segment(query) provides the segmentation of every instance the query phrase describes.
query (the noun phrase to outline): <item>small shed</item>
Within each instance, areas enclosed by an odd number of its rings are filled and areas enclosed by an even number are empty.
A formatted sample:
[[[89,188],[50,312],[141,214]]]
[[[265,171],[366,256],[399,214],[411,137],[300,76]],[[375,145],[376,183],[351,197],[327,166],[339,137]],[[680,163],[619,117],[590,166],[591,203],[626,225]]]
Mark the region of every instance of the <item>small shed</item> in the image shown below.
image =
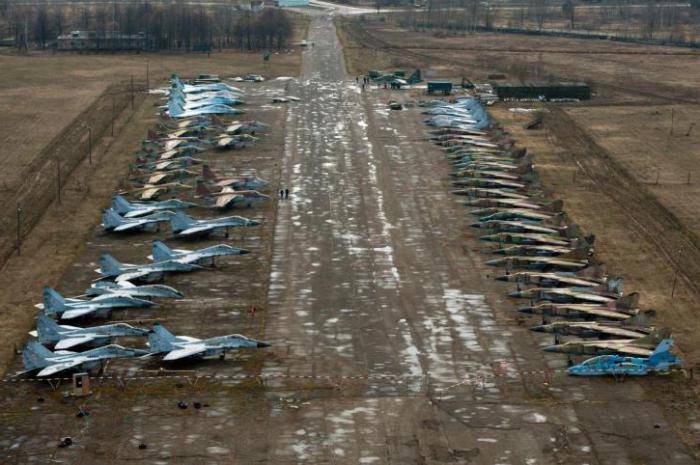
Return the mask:
[[[427,81],[427,94],[431,94],[435,92],[442,93],[445,95],[449,95],[452,90],[452,82],[448,81]]]

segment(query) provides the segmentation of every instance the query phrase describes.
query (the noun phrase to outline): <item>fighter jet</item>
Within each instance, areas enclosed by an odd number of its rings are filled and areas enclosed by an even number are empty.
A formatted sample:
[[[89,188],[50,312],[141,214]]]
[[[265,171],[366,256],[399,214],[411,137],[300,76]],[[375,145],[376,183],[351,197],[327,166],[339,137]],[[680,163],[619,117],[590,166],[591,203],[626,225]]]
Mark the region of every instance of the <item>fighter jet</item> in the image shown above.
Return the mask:
[[[128,232],[148,230],[155,230],[159,228],[160,223],[167,222],[174,213],[170,211],[160,211],[136,218],[127,218],[120,216],[113,208],[109,208],[104,211],[101,225],[104,231],[121,232]]]
[[[683,364],[682,360],[670,352],[673,342],[671,339],[663,339],[648,358],[636,357],[628,357],[616,355],[604,355],[591,358],[577,365],[572,366],[567,369],[569,374],[579,376],[643,376],[652,373],[661,373],[668,372],[671,368]]]
[[[490,250],[491,253],[509,256],[560,256],[572,253],[578,249],[571,247],[540,245],[513,245]],[[592,249],[585,249],[590,254],[592,254]]]
[[[111,339],[117,337],[143,337],[147,336],[149,331],[147,329],[137,328],[125,323],[121,323],[83,328],[65,325],[59,325],[53,319],[40,314],[37,318],[37,330],[28,333],[35,337],[44,345],[55,344],[55,350],[63,350],[72,348],[77,346],[86,345],[98,346],[110,343]]]
[[[542,317],[560,317],[570,319],[582,319],[586,320],[599,319],[614,321],[624,321],[641,314],[639,308],[610,307],[602,305],[588,304],[561,304],[549,302],[543,302],[530,306],[517,309],[522,313],[531,314],[542,315]],[[654,310],[649,310],[644,313],[653,314]]]
[[[552,287],[571,286],[584,288],[599,289],[615,294],[619,294],[622,290],[623,282],[623,278],[595,278],[568,272],[517,272],[496,277],[496,280],[521,284],[526,284],[535,285],[539,287]]]
[[[125,218],[134,218],[146,216],[159,211],[184,209],[198,207],[196,203],[182,201],[178,199],[173,199],[156,202],[130,202],[121,195],[115,195],[112,199],[112,209]]]
[[[593,292],[591,288],[563,287],[556,287],[554,288],[532,288],[523,290],[519,290],[509,293],[509,297],[520,298],[526,298],[536,302],[547,301],[558,303],[584,303],[621,306],[634,307],[638,304],[639,293],[633,293],[623,297],[618,298],[617,294],[604,291],[597,292]]]
[[[128,358],[148,355],[147,351],[123,347],[115,344],[105,346],[79,353],[67,351],[52,352],[37,341],[29,341],[22,352],[23,361],[26,373],[39,370],[36,376],[41,377],[49,376],[67,370],[78,369],[89,370],[102,365],[104,361],[117,358]]]
[[[224,231],[228,234],[228,228],[244,226],[259,226],[261,222],[237,216],[198,220],[191,217],[181,212],[179,212],[171,217],[171,228],[176,237],[193,237],[207,235],[219,231]]]
[[[205,164],[202,169],[202,175],[205,181],[211,183],[218,188],[222,189],[226,187],[230,187],[234,189],[247,190],[259,190],[268,186],[269,182],[260,178],[252,173],[245,174],[238,176],[223,179],[218,177],[210,168],[209,166]]]
[[[212,246],[197,250],[179,249],[172,249],[162,242],[155,240],[152,245],[152,254],[148,258],[155,262],[174,261],[186,264],[197,264],[201,265],[208,264],[214,264],[215,257],[222,256],[227,256],[242,255],[251,253],[247,250],[233,247],[223,244]]]
[[[175,261],[165,261],[157,263],[140,265],[128,264],[123,264],[118,261],[108,253],[102,253],[100,257],[100,268],[96,271],[104,278],[113,278],[117,282],[137,280],[146,281],[151,281],[161,279],[165,273],[176,272],[187,272],[196,270],[202,268],[196,265],[180,263]]]
[[[178,192],[184,190],[192,189],[191,186],[177,182],[162,184],[158,185],[146,184],[140,187],[124,192],[133,194],[142,200],[154,200],[164,193],[173,192]]]
[[[173,118],[184,118],[209,114],[241,114],[245,113],[243,110],[237,109],[226,105],[216,104],[204,106],[196,109],[186,110],[177,102],[171,99],[168,104],[168,109],[166,113],[169,116]]]
[[[501,233],[492,234],[479,237],[479,240],[486,241],[510,244],[539,245],[566,246],[571,246],[571,241],[568,239],[552,235],[533,233],[521,233],[499,232]]]
[[[121,281],[117,282],[107,281],[98,281],[91,284],[91,286],[85,290],[85,295],[91,296],[102,295],[122,295],[139,298],[172,298],[179,299],[184,297],[183,294],[172,287],[160,284],[142,285],[136,285],[128,281]]]
[[[152,185],[156,186],[176,182],[185,179],[197,176],[197,173],[186,169],[172,169],[174,170],[162,171],[157,171],[150,174],[143,184],[147,185]],[[143,182],[142,180],[137,182]]]
[[[148,339],[150,354],[167,353],[162,360],[169,361],[180,360],[185,358],[218,356],[223,357],[227,351],[242,348],[260,348],[269,347],[268,343],[252,339],[236,334],[232,335],[220,336],[202,340],[186,336],[175,336],[161,325],[156,323],[149,334]]]
[[[270,200],[269,196],[260,193],[254,190],[236,190],[230,187],[225,187],[217,192],[212,192],[206,185],[203,180],[198,180],[196,188],[197,195],[201,197],[213,208],[219,209],[240,208],[250,208],[256,202]]]
[[[510,269],[527,269],[548,271],[549,270],[580,270],[587,267],[589,264],[588,260],[570,259],[559,257],[537,256],[509,256],[505,257],[488,260],[484,263],[490,266],[501,266]]]
[[[54,314],[59,315],[61,319],[66,320],[91,315],[103,317],[109,315],[111,311],[118,308],[149,307],[155,305],[154,302],[125,295],[107,294],[98,296],[90,300],[83,300],[71,298],[67,299],[63,298],[59,293],[50,287],[46,286],[43,291],[43,303],[35,305],[39,308],[42,309],[46,315]]]
[[[595,340],[578,340],[570,341],[545,347],[543,350],[547,352],[562,353],[573,355],[626,355],[648,357],[652,354],[653,350],[662,340],[670,337],[670,329],[664,328],[648,335],[635,339]]]
[[[593,321],[585,322],[557,321],[547,324],[532,326],[528,329],[532,331],[552,334],[564,336],[576,336],[582,338],[598,338],[607,339],[611,338],[622,339],[637,339],[652,333],[653,327],[630,326],[622,325],[603,324]]]
[[[240,93],[240,89],[234,86],[221,83],[216,83],[195,85],[185,84],[181,81],[177,75],[173,74],[171,77],[171,87],[176,88],[186,94],[195,94],[204,92],[221,91],[225,91],[237,93]]]
[[[486,230],[487,230],[493,233],[532,233],[543,234],[558,235],[565,231],[565,228],[557,227],[547,227],[539,224],[523,221],[488,220],[488,221],[474,223],[469,226]]]

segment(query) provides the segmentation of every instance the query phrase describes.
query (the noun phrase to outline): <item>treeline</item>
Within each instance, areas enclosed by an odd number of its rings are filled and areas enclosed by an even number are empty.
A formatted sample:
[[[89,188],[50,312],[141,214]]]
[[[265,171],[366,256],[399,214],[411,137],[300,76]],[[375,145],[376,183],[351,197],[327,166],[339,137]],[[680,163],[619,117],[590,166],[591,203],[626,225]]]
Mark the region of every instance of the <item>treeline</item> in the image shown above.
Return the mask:
[[[288,13],[277,8],[267,8],[257,12],[240,10],[231,5],[197,5],[174,2],[166,4],[144,2],[124,4],[81,4],[63,5],[48,3],[30,6],[14,5],[9,0],[0,0],[0,23],[4,24],[4,37],[14,37],[18,47],[31,46],[42,48],[52,46],[58,36],[74,30],[129,34],[143,34],[147,50],[189,50],[193,48],[227,48],[234,47],[251,50],[262,49],[282,49],[288,46],[293,34],[293,25]]]

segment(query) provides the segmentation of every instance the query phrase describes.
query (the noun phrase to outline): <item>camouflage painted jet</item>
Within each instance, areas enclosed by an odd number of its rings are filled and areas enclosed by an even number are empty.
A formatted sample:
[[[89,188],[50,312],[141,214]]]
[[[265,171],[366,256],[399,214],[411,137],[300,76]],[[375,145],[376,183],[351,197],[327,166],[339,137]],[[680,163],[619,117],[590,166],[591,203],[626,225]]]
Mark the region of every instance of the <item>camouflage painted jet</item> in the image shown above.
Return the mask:
[[[491,253],[509,256],[560,256],[572,253],[579,249],[576,248],[559,246],[537,245],[512,245],[491,250]],[[592,248],[583,247],[588,254],[592,254]]]
[[[85,345],[98,346],[110,343],[113,338],[118,337],[146,337],[149,331],[147,329],[137,328],[125,323],[119,323],[83,328],[65,325],[60,325],[50,318],[40,314],[37,318],[37,330],[28,333],[37,338],[42,344],[49,345],[55,345],[55,350],[64,350],[79,346]]]
[[[649,334],[653,331],[653,327],[630,326],[622,325],[603,324],[593,321],[583,322],[561,321],[557,321],[548,324],[533,326],[529,328],[532,331],[564,336],[576,336],[582,338],[598,338],[607,339],[611,338],[622,339],[637,339],[645,336]]]
[[[102,366],[105,361],[117,358],[129,358],[147,355],[147,351],[123,347],[118,345],[109,345],[79,353],[66,351],[52,352],[36,341],[29,341],[22,352],[24,366],[27,373],[39,370],[36,376],[41,377],[50,376],[63,371],[76,369],[87,370]]]
[[[590,304],[561,304],[549,302],[541,302],[531,306],[525,307],[517,309],[522,313],[540,315],[544,317],[560,317],[570,319],[582,319],[586,320],[599,319],[615,321],[623,321],[638,315],[652,315],[656,313],[652,310],[648,310],[642,313],[638,308],[632,308]]]
[[[261,222],[237,216],[197,220],[181,212],[179,212],[171,217],[171,229],[176,237],[195,237],[223,231],[228,235],[228,229],[232,227],[251,226],[259,226]]]
[[[556,235],[562,234],[565,230],[565,228],[559,227],[546,227],[539,224],[522,221],[490,220],[488,221],[473,223],[470,226],[474,228],[478,228],[488,230],[493,233],[530,233]]]
[[[174,170],[162,171],[156,171],[148,175],[148,177],[143,184],[150,185],[162,185],[172,183],[197,176],[197,173],[186,169],[172,169]]]
[[[578,340],[570,341],[545,347],[543,351],[547,352],[562,353],[572,355],[626,355],[648,357],[651,355],[654,349],[662,340],[670,337],[671,331],[667,328],[663,328],[648,335],[634,339],[589,340]]]
[[[526,183],[506,180],[481,178],[466,178],[461,181],[460,185],[466,186],[486,188],[496,188],[517,189],[524,190],[528,187]],[[470,189],[465,189],[455,190],[451,192],[456,195],[469,195]]]
[[[669,371],[673,367],[681,365],[683,361],[671,353],[670,349],[673,343],[672,339],[664,339],[655,349],[648,358],[619,356],[617,355],[605,355],[594,357],[583,362],[568,368],[568,373],[572,375],[581,376],[643,376],[652,373],[664,373]]]
[[[192,186],[191,186],[177,182],[157,185],[147,184],[143,186],[123,192],[121,193],[129,193],[134,195],[142,200],[154,200],[158,198],[163,194],[167,193],[180,192],[180,191],[192,189]]]
[[[259,190],[268,186],[269,182],[260,178],[252,172],[229,178],[220,178],[211,170],[209,166],[205,164],[202,169],[202,175],[205,181],[211,183],[216,187],[222,189],[226,187],[230,187],[234,189],[249,190]]]
[[[502,232],[500,233],[492,234],[479,237],[479,240],[486,241],[510,244],[537,245],[570,246],[572,242],[568,239],[546,234],[528,233],[516,233]]]
[[[201,197],[213,208],[219,209],[240,208],[250,208],[255,203],[262,201],[270,200],[269,196],[260,193],[254,190],[236,190],[230,187],[225,187],[217,192],[212,192],[202,180],[198,180],[196,188],[197,195]]]
[[[91,286],[85,290],[85,295],[91,296],[102,295],[123,295],[132,297],[149,299],[156,298],[170,298],[179,299],[184,297],[182,293],[172,287],[160,284],[142,285],[136,285],[128,281],[121,281],[117,282],[107,281],[98,281],[91,284]]]
[[[484,263],[490,266],[501,266],[510,269],[527,269],[548,271],[549,270],[580,270],[586,268],[589,264],[588,260],[570,259],[560,257],[538,256],[509,256],[505,257],[488,260]]]
[[[554,214],[545,213],[541,210],[522,208],[503,208],[486,215],[481,216],[481,212],[485,209],[473,210],[468,213],[478,216],[478,222],[497,221],[505,221],[522,220],[534,222],[552,222],[562,213]]]
[[[529,299],[536,302],[545,301],[560,303],[588,303],[606,305],[610,304],[622,299],[638,298],[638,294],[634,293],[623,297],[619,297],[614,293],[608,293],[604,291],[596,292],[591,288],[579,287],[545,287],[541,288],[532,288],[510,292],[509,297]]]
[[[56,314],[63,320],[73,319],[90,315],[93,316],[103,317],[107,316],[115,309],[120,308],[149,307],[155,305],[153,302],[147,300],[125,295],[107,294],[98,296],[90,300],[84,300],[72,298],[67,299],[62,297],[59,293],[50,287],[46,286],[43,290],[43,303],[35,305],[36,307],[42,309],[46,315]]]
[[[96,271],[104,278],[113,278],[117,282],[137,280],[142,281],[151,281],[161,279],[165,273],[182,272],[189,272],[202,268],[192,264],[185,264],[173,261],[166,261],[157,263],[140,265],[128,264],[123,264],[118,261],[108,253],[102,253],[100,257],[100,268]]]
[[[237,334],[224,336],[220,336],[202,340],[186,336],[175,336],[161,325],[156,323],[148,337],[150,354],[167,353],[162,360],[171,361],[197,357],[206,357],[219,356],[223,358],[228,351],[243,348],[260,348],[269,347],[268,343],[248,338]]]
[[[131,202],[119,194],[112,197],[112,209],[125,218],[134,218],[146,216],[159,211],[184,209],[197,207],[198,205],[191,202],[187,202],[177,199],[173,199],[156,202]]]
[[[596,278],[574,273],[558,272],[517,272],[496,277],[496,280],[521,284],[534,285],[540,287],[553,287],[570,286],[595,289],[601,289],[613,293],[618,294],[622,292],[623,278]]]
[[[155,240],[152,245],[152,255],[147,257],[155,262],[174,261],[186,264],[195,264],[202,265],[209,264],[213,265],[216,257],[223,256],[227,256],[242,255],[251,253],[247,250],[233,247],[223,244],[212,246],[197,250],[179,249],[172,249],[162,242]]]

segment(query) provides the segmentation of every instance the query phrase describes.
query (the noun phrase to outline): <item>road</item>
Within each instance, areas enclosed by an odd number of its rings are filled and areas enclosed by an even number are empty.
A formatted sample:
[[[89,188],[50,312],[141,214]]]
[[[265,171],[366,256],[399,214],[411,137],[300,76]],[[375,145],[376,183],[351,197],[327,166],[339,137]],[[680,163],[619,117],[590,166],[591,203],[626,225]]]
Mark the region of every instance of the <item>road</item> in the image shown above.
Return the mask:
[[[267,338],[287,356],[264,365],[263,375],[307,376],[316,379],[344,377],[356,396],[341,395],[346,384],[338,381],[338,394],[310,401],[285,433],[276,436],[275,447],[289,463],[639,463],[694,463],[670,430],[661,412],[638,385],[568,379],[562,372],[562,357],[544,357],[537,346],[544,343],[513,322],[511,307],[498,299],[503,291],[486,278],[476,240],[468,231],[468,218],[449,193],[447,166],[437,150],[423,141],[416,110],[389,113],[380,91],[362,91],[346,73],[331,18],[323,13],[312,22],[308,41],[316,44],[305,53],[299,96],[303,101],[289,113],[282,184],[289,187],[293,196],[279,205],[269,298]]]

